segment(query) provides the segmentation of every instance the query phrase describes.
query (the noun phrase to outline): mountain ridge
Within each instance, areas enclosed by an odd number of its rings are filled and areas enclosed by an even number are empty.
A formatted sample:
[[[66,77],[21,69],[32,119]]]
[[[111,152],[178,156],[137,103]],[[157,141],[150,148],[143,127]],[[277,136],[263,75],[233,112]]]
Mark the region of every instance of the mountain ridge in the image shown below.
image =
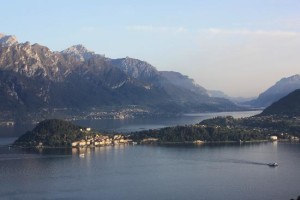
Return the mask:
[[[112,59],[88,50],[83,45],[76,45],[68,48],[60,52],[51,51],[48,47],[37,44],[32,45],[28,42],[23,43],[15,43],[12,45],[0,45],[0,108],[4,112],[14,111],[12,115],[22,112],[29,113],[33,111],[46,110],[57,108],[74,108],[82,110],[105,106],[113,106],[138,105],[147,107],[156,110],[176,112],[203,111],[222,111],[232,109],[239,109],[236,105],[231,102],[224,99],[215,98],[211,98],[204,92],[195,92],[179,86],[173,83],[165,77],[154,67],[148,63],[137,59],[129,58]],[[185,81],[193,81],[186,77]]]
[[[298,74],[292,76],[283,78],[278,81],[272,86],[262,93],[255,99],[247,103],[249,104],[256,107],[266,107],[270,105],[274,102],[285,96],[293,91],[297,89],[300,89],[300,75]]]

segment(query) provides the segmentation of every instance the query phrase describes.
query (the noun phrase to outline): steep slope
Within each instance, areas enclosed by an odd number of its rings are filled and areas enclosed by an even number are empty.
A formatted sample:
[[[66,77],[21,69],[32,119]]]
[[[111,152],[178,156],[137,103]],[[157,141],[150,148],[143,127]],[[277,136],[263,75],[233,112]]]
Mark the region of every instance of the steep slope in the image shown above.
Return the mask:
[[[178,72],[168,71],[162,71],[159,73],[174,85],[181,88],[185,89],[203,96],[208,96],[206,89],[201,86],[198,84],[192,79],[187,76],[183,75],[182,74]]]
[[[260,115],[263,116],[267,115],[271,115],[284,116],[282,115],[291,116],[300,116],[300,89],[298,89],[294,91],[286,96],[275,102],[270,106],[265,109]]]
[[[251,104],[250,105],[258,107],[265,107],[270,105],[274,102],[285,96],[293,91],[297,89],[300,89],[300,75],[298,74],[293,76],[285,78],[284,78],[279,81],[273,86],[268,89],[264,92],[260,94],[258,98],[254,100],[249,102]]]
[[[117,68],[118,68],[131,77],[137,79],[145,84],[147,88],[158,88],[168,95],[170,100],[179,103],[190,102],[200,103],[207,102],[214,99],[209,99],[204,88],[194,83],[194,81],[183,75],[177,72],[163,72],[159,71],[154,67],[145,61],[141,61],[137,59],[126,57],[127,58],[115,59],[109,59],[110,63]]]

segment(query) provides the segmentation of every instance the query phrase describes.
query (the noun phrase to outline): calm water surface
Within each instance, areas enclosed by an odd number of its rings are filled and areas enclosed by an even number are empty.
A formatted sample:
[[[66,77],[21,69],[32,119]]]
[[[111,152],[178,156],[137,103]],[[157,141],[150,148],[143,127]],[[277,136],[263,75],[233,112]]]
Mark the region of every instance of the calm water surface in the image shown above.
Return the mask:
[[[121,132],[125,133],[128,132],[145,130],[150,129],[155,129],[164,127],[169,126],[183,125],[199,123],[201,121],[205,119],[212,118],[218,116],[232,116],[236,118],[253,116],[260,113],[262,111],[243,111],[241,112],[229,112],[207,113],[200,113],[186,114],[181,116],[177,116],[166,118],[159,117],[153,118],[148,118],[126,119],[113,119],[91,120],[83,120],[73,121],[72,123],[83,126],[92,128],[100,131]],[[31,124],[27,124],[27,125],[11,127],[6,127],[0,126],[0,139],[4,137],[17,137],[25,133],[25,132],[33,129],[35,125]]]
[[[105,130],[117,132],[121,132],[125,133],[128,132],[145,130],[152,129],[156,129],[169,126],[184,125],[195,124],[200,122],[203,120],[211,118],[218,116],[232,116],[236,118],[247,117],[255,115],[260,113],[262,111],[244,111],[240,112],[229,112],[207,113],[200,113],[186,114],[181,116],[165,118],[144,118],[115,120],[111,119],[103,120],[83,120],[75,121],[76,124],[100,130]]]
[[[0,147],[0,199],[134,199],[138,200],[143,199],[228,199],[232,200],[249,199],[280,200],[294,198],[300,195],[299,185],[300,181],[299,171],[300,161],[300,144],[282,143],[261,143],[257,144],[245,144],[241,145],[233,144],[190,146],[148,146],[144,145],[104,147],[89,149],[46,149],[40,152],[25,150],[17,150]],[[269,162],[278,162],[280,167],[272,168],[265,164]],[[84,158],[79,157],[79,153],[86,153]]]
[[[5,145],[13,142],[15,138],[0,138],[0,199],[130,199],[137,200],[168,199],[172,200],[181,199],[228,199],[232,200],[249,199],[279,200],[295,198],[300,194],[299,186],[300,182],[299,170],[300,162],[300,144],[282,143],[236,144],[228,144],[193,146],[148,146],[144,145],[126,146],[103,147],[88,149],[48,149],[40,150],[10,149]],[[101,129],[126,132],[168,126],[198,123],[200,121],[220,114],[208,113],[206,114],[195,114],[169,119],[150,119],[91,121],[79,121],[75,123],[89,126],[97,129]],[[258,113],[252,112],[241,112],[237,113],[222,113],[222,115],[232,115],[236,117],[245,117]],[[279,162],[279,167],[273,168],[265,165],[270,162]],[[79,153],[86,153],[84,158],[79,157]]]

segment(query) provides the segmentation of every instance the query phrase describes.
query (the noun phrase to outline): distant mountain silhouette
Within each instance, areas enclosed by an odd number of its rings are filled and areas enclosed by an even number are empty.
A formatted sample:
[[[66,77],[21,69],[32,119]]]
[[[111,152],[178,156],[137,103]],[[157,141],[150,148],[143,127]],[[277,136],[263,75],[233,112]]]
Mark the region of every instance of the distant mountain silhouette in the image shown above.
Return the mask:
[[[298,74],[293,76],[285,78],[284,78],[279,81],[273,86],[268,89],[264,92],[260,94],[258,98],[247,103],[249,104],[256,107],[266,107],[270,105],[274,102],[285,96],[293,91],[297,89],[300,89],[300,75]]]
[[[238,104],[243,104],[244,102],[248,102],[254,99],[254,97],[232,97],[226,94],[222,91],[218,90],[209,90],[207,91],[210,97],[214,97],[223,98],[227,99]]]

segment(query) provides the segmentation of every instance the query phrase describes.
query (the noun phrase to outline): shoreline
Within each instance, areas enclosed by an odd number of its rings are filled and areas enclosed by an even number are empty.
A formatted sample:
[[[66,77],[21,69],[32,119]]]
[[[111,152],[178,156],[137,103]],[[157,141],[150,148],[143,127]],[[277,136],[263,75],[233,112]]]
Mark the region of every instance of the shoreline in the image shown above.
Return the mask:
[[[89,146],[78,147],[66,146],[58,146],[54,147],[50,146],[46,146],[38,147],[34,146],[30,147],[22,146],[14,146],[13,144],[3,145],[2,147],[16,148],[19,149],[83,149],[90,148],[107,147],[122,146],[149,145],[190,145],[197,146],[213,144],[242,144],[261,143],[277,143],[275,142],[284,143],[300,143],[299,141],[293,141],[286,139],[282,139],[277,141],[263,140],[243,141],[242,142],[234,141],[212,141],[206,142],[208,141],[198,142],[198,143],[193,141],[177,142],[157,142],[141,143],[133,144],[127,143],[129,144],[115,144],[109,145]]]

